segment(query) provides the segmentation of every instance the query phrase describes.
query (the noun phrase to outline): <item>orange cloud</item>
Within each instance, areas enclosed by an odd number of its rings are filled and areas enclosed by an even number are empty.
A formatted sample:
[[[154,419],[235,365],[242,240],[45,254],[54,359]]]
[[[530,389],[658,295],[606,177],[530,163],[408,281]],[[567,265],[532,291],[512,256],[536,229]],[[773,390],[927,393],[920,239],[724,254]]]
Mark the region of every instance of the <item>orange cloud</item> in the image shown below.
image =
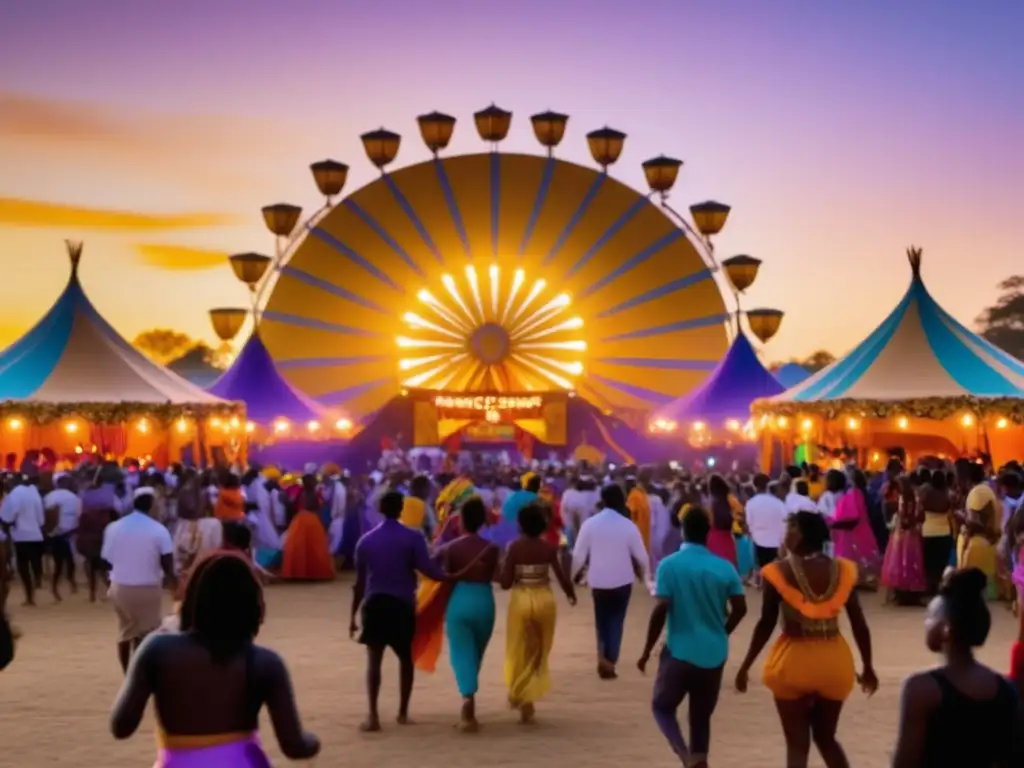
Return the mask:
[[[160,244],[139,244],[134,247],[144,263],[149,266],[172,271],[190,271],[223,268],[227,262],[228,253],[221,251],[195,248],[187,246]]]
[[[171,214],[154,214],[90,208],[16,198],[0,198],[0,225],[46,228],[76,228],[121,231],[150,231],[212,227],[233,223],[235,219],[226,215],[206,212]]]

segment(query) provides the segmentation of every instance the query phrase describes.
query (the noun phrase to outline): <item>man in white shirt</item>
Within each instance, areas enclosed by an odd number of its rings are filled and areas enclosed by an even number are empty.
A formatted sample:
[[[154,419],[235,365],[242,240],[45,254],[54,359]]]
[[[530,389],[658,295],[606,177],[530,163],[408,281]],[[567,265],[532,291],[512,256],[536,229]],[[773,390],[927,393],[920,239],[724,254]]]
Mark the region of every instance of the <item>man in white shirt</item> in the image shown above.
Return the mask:
[[[601,490],[602,510],[585,521],[581,527],[573,552],[572,569],[574,580],[579,581],[586,568],[586,580],[593,597],[598,653],[598,675],[603,679],[617,678],[615,667],[619,658],[624,627],[634,579],[640,577],[645,584],[650,583],[650,567],[648,554],[639,530],[631,520],[622,489],[617,485],[608,485]]]
[[[793,514],[799,512],[819,512],[817,504],[809,497],[809,486],[806,480],[798,480],[793,483],[793,490],[787,494],[785,503],[786,509],[789,514]]]
[[[38,488],[38,477],[34,476],[21,478],[18,483],[8,494],[0,507],[0,520],[8,529],[8,534],[13,544],[19,574],[25,593],[25,606],[35,606],[35,589],[41,585],[44,546],[45,510]]]
[[[594,478],[586,475],[580,475],[573,485],[563,493],[561,500],[561,514],[566,528],[569,533],[570,547],[574,543],[584,522],[597,512],[597,506],[601,496]]]
[[[166,527],[149,517],[155,499],[152,487],[140,487],[133,492],[133,511],[105,528],[101,556],[111,567],[109,595],[114,605],[119,625],[118,654],[122,669],[126,671],[132,653],[149,633],[160,627],[162,620],[162,586],[164,582],[175,585],[172,540]]]
[[[66,575],[72,594],[77,593],[77,585],[75,579],[75,563],[72,549],[71,540],[78,527],[82,508],[81,499],[73,490],[73,479],[68,475],[60,473],[54,477],[56,487],[43,498],[44,509],[56,520],[55,527],[48,532],[46,542],[54,563],[51,588],[55,599],[60,602],[59,582],[62,576]]]
[[[755,550],[755,557],[759,568],[776,560],[786,532],[786,522],[789,516],[786,505],[769,491],[770,478],[766,474],[760,473],[753,478],[755,494],[747,503],[745,509],[746,521]]]

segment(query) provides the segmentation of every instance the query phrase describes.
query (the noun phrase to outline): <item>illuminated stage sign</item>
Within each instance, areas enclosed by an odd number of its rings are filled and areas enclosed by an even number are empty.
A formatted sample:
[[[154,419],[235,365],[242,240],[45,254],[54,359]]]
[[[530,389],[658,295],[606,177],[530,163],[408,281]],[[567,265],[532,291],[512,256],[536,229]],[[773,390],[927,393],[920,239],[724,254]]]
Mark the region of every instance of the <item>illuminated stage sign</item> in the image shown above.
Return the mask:
[[[542,418],[545,399],[537,395],[482,395],[470,396],[448,395],[437,395],[434,399],[439,418],[472,419],[484,418],[494,422],[496,416],[500,419],[515,419]]]

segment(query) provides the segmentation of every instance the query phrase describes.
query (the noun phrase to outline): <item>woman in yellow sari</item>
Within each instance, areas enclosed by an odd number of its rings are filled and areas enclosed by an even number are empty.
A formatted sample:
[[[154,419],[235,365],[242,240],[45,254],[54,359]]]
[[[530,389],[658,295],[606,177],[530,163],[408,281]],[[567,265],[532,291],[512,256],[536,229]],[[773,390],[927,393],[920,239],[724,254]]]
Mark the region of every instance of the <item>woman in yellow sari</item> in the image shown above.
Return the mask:
[[[1002,534],[998,501],[992,488],[987,484],[984,469],[980,464],[972,464],[970,468],[970,480],[973,486],[967,496],[962,524],[957,544],[957,570],[976,568],[982,571],[987,578],[987,594],[990,600],[998,596],[998,583],[996,578],[998,567],[998,543]]]
[[[510,706],[520,711],[520,722],[526,725],[533,722],[536,702],[550,689],[548,659],[553,643],[556,620],[556,604],[550,585],[550,572],[554,573],[571,606],[576,604],[574,587],[559,563],[558,550],[543,538],[548,526],[548,514],[542,502],[531,502],[519,512],[518,523],[521,534],[507,548],[500,578],[501,588],[511,591],[507,616],[505,674]]]

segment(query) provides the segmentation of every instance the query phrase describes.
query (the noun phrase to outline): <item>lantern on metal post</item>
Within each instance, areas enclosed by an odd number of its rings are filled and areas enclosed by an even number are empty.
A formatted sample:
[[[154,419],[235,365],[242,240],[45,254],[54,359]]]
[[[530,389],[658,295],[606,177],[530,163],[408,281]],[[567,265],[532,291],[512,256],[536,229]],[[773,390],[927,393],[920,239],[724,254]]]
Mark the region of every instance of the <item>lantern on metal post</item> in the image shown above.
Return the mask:
[[[781,310],[769,309],[754,309],[746,312],[748,324],[752,333],[763,343],[769,341],[779,330],[784,314]]]
[[[435,111],[427,114],[421,115],[417,118],[422,139],[427,147],[436,158],[439,151],[446,148],[451,140],[456,122],[455,117]]]
[[[368,158],[383,174],[386,166],[395,160],[399,149],[402,137],[398,134],[380,127],[380,129],[363,134],[361,140]]]
[[[606,173],[609,166],[617,161],[623,150],[626,134],[610,128],[606,127],[591,132],[587,134],[588,145],[592,156],[596,163],[601,166],[602,171]]]
[[[746,255],[738,255],[728,258],[722,262],[723,269],[733,288],[737,292],[742,293],[755,282],[762,260]]]
[[[331,159],[327,159],[310,164],[310,169],[318,189],[324,196],[328,205],[333,197],[337,196],[342,190],[346,182],[349,169],[348,165]]]
[[[549,157],[553,156],[553,149],[559,145],[564,136],[568,119],[567,115],[551,111],[531,115],[531,121],[535,135],[539,143],[546,148]]]
[[[286,238],[292,235],[298,223],[302,213],[301,207],[285,203],[278,203],[262,207],[262,212],[265,224],[270,232],[278,238]]]
[[[648,185],[651,191],[658,194],[663,201],[667,198],[668,194],[676,183],[683,161],[661,155],[661,156],[645,161],[642,166]]]
[[[481,139],[495,146],[507,137],[511,125],[512,113],[502,109],[493,104],[492,105],[474,114],[474,122]]]
[[[696,228],[704,238],[708,238],[719,233],[725,225],[731,210],[731,206],[715,201],[707,201],[689,206],[691,215]]]
[[[239,308],[217,308],[209,310],[209,314],[214,332],[222,342],[228,342],[235,338],[242,326],[248,314],[248,310]]]
[[[736,304],[736,330],[739,334],[741,327],[741,296],[755,281],[762,260],[746,255],[737,255],[723,261],[722,268],[732,288]]]
[[[253,289],[263,278],[272,261],[270,257],[261,254],[249,252],[229,256],[229,262],[237,279]]]

